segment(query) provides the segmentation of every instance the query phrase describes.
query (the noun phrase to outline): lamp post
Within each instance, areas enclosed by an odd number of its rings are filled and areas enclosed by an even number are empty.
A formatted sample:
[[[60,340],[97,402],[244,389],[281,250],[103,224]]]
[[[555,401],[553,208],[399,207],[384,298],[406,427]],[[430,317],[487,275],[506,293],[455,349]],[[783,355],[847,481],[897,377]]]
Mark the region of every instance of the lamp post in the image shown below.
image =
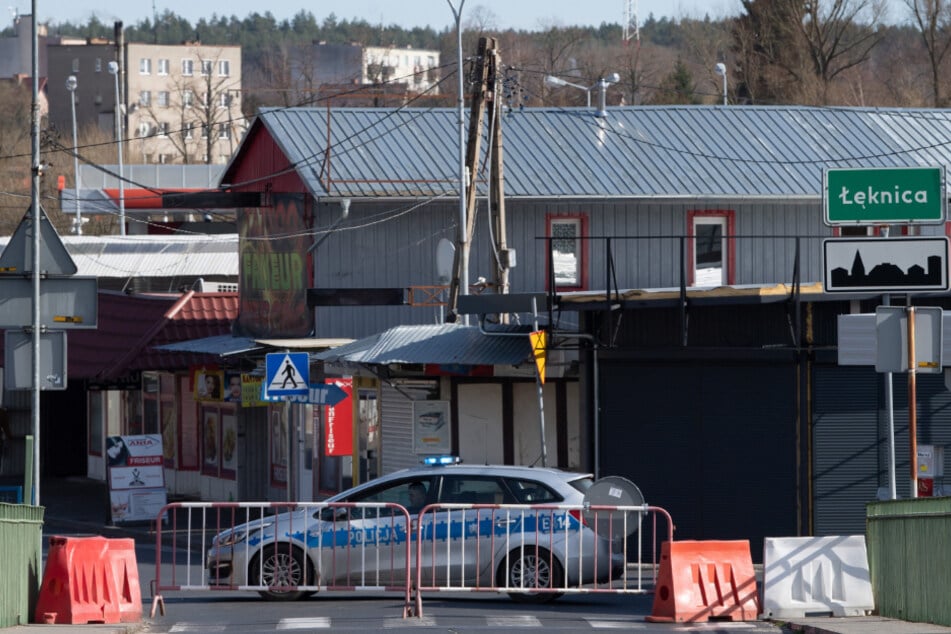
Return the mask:
[[[122,141],[122,110],[120,101],[119,80],[119,66],[117,62],[111,61],[108,65],[108,71],[115,77],[115,124],[118,149],[119,187],[119,205],[120,235],[126,235],[125,218],[124,183]]]
[[[463,55],[462,48],[461,16],[465,0],[458,0],[458,9],[451,0],[447,0],[454,17],[457,39],[458,141],[459,175],[459,206],[457,240],[459,247],[459,256],[460,260],[458,290],[459,295],[469,295],[469,247],[467,231],[466,188],[466,145],[464,99]],[[463,324],[468,325],[468,315],[462,315]]]
[[[722,90],[723,104],[724,106],[728,105],[727,102],[727,71],[726,67],[724,63],[717,63],[715,67],[715,71],[718,75],[722,76]]]
[[[606,115],[606,91],[609,86],[619,81],[620,77],[617,73],[613,73],[607,77],[602,77],[593,85],[589,87],[567,81],[559,77],[552,75],[547,75],[544,80],[547,85],[558,87],[569,86],[585,91],[587,107],[591,108],[591,91],[595,88],[599,88],[599,107],[597,112],[597,116],[602,117]]]
[[[73,233],[77,235],[82,235],[82,228],[81,211],[79,191],[78,153],[75,91],[78,85],[77,78],[71,74],[67,79],[66,83],[66,87],[70,95],[70,99],[72,119],[73,150],[74,166],[75,213],[75,217],[73,229]]]

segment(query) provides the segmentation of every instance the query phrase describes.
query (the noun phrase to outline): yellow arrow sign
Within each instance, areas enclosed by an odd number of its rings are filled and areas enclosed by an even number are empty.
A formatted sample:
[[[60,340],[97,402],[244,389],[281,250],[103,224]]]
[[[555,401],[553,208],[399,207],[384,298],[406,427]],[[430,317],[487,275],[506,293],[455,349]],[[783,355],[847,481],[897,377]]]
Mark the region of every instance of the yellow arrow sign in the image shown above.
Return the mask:
[[[538,373],[539,379],[541,384],[545,384],[545,370],[547,349],[546,348],[546,341],[547,337],[545,331],[536,331],[529,334],[533,351],[533,355]]]

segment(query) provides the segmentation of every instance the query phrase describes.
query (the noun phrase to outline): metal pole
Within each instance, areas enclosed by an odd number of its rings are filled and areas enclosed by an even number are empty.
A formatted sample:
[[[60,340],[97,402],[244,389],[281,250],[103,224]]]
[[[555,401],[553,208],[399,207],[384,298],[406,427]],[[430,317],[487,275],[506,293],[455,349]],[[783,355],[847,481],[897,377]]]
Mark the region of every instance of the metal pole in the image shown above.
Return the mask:
[[[76,110],[76,97],[75,92],[77,88],[77,81],[75,76],[71,75],[67,79],[67,88],[70,94],[72,122],[73,145],[74,179],[75,203],[76,207],[74,224],[74,232],[77,236],[82,234],[81,208],[79,190],[79,170]]]
[[[460,247],[460,266],[459,295],[469,295],[469,272],[468,268],[469,252],[469,245],[467,233],[466,186],[466,165],[464,95],[463,61],[461,23],[461,15],[465,0],[459,0],[458,10],[453,4],[451,0],[446,0],[454,16],[457,34],[457,43],[458,137],[459,176],[459,192],[458,239]],[[468,315],[462,315],[463,324],[468,325]]]
[[[114,61],[109,63],[109,72],[113,74],[115,78],[115,127],[118,152],[119,188],[119,205],[120,235],[126,235],[125,218],[124,184],[123,163],[122,136],[122,112],[119,80],[120,82],[120,67],[118,62]]]
[[[918,498],[917,481],[917,423],[916,400],[916,368],[917,362],[915,352],[915,306],[907,306],[908,340],[908,394],[909,416],[909,437],[911,480],[910,498]]]
[[[32,83],[31,134],[32,174],[31,197],[33,241],[32,266],[33,297],[32,314],[32,426],[34,442],[33,447],[33,485],[31,499],[34,506],[40,506],[40,339],[41,335],[40,302],[40,254],[41,250],[40,227],[41,220],[40,197],[42,166],[40,162],[40,117],[39,94],[39,53],[37,19],[37,0],[32,0]]]
[[[888,420],[888,467],[889,489],[889,499],[897,499],[896,464],[895,432],[894,409],[893,386],[893,374],[890,372],[886,372],[884,382],[886,405]],[[883,305],[890,306],[890,294],[885,294],[884,298]]]

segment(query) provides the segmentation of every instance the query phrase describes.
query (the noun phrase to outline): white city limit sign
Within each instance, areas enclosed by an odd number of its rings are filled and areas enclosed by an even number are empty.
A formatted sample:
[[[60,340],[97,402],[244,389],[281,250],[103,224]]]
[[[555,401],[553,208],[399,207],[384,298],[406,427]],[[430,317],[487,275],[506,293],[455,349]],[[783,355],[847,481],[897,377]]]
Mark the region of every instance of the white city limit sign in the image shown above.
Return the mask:
[[[949,289],[948,266],[949,240],[945,237],[908,237],[904,238],[880,238],[828,239],[823,242],[824,268],[824,292],[910,292],[945,291]]]

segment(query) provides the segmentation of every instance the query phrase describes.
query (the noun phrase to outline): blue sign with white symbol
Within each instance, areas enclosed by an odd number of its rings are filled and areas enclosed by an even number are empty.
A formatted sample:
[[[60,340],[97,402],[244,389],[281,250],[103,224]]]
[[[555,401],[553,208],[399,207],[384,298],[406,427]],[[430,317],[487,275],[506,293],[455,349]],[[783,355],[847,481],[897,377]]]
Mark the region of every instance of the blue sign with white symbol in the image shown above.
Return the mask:
[[[299,395],[287,396],[275,395],[267,392],[265,383],[262,383],[261,388],[260,400],[267,402],[278,402],[287,401],[319,405],[324,405],[332,407],[348,397],[348,394],[336,384],[320,384],[310,385],[306,395]]]
[[[307,395],[309,390],[309,353],[303,353],[270,353],[266,355],[266,379],[264,385],[264,391],[268,397]]]

